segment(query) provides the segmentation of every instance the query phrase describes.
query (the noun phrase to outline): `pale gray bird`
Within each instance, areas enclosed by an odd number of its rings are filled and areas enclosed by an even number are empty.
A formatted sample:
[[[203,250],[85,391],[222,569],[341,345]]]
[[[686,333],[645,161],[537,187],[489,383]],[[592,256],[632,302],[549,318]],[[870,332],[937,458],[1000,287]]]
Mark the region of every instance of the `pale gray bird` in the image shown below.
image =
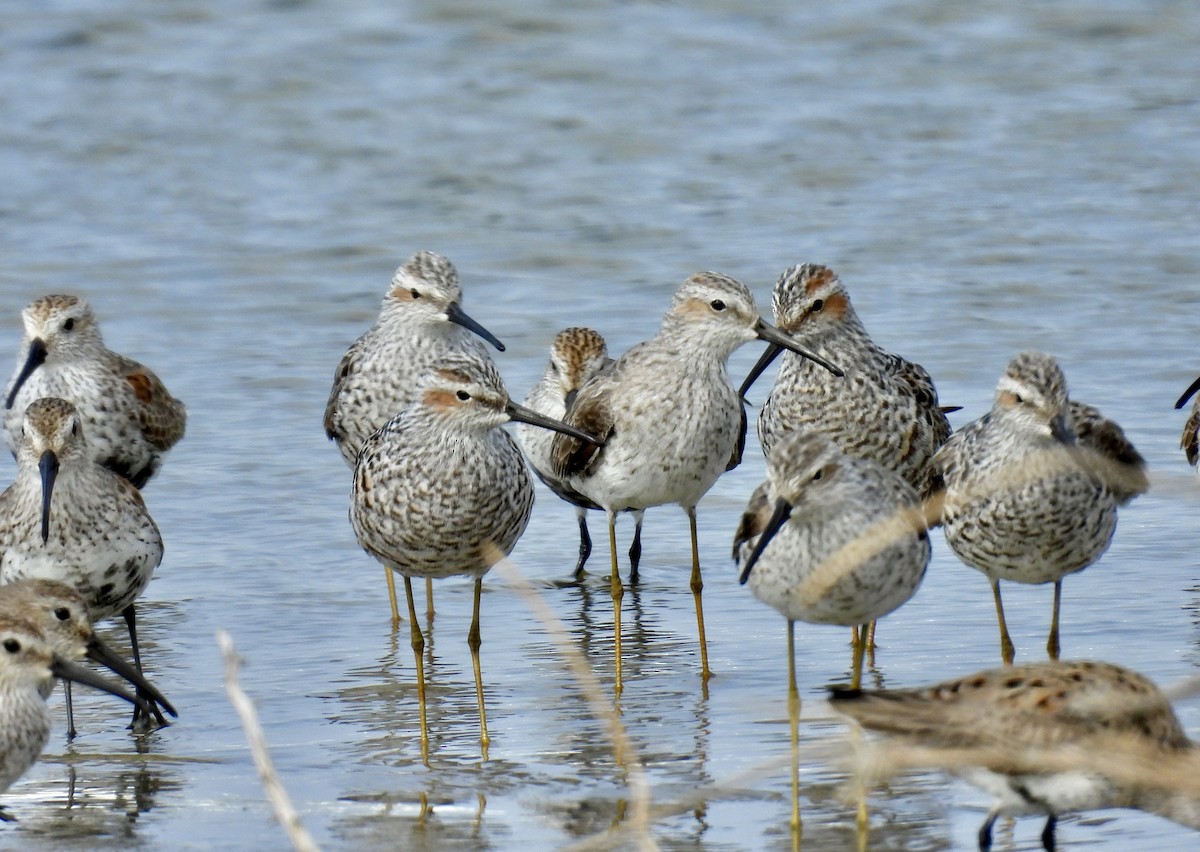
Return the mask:
[[[657,335],[637,345],[579,389],[565,421],[605,441],[601,448],[568,436],[556,436],[552,446],[554,474],[608,513],[615,624],[615,691],[622,691],[620,613],[623,590],[616,564],[615,514],[671,503],[681,505],[689,519],[692,547],[691,587],[696,609],[703,682],[710,678],[701,594],[703,586],[697,544],[695,506],[720,475],[740,462],[747,423],[741,401],[727,374],[727,359],[741,345],[760,338],[814,358],[828,370],[839,372],[833,364],[803,348],[760,318],[751,292],[741,283],[717,272],[693,274],[677,289]]]
[[[17,455],[25,411],[30,404],[43,397],[58,397],[73,403],[89,436],[89,452],[94,460],[141,488],[158,471],[165,453],[185,435],[186,407],[171,396],[157,376],[144,366],[106,348],[92,309],[83,298],[67,295],[49,295],[32,302],[22,313],[25,333],[16,368],[7,388],[4,426],[9,447]]]
[[[991,583],[1000,627],[1002,660],[1011,664],[1015,654],[1005,621],[999,586],[1001,579],[1030,584],[1055,583],[1053,614],[1047,648],[1052,660],[1059,654],[1059,615],[1062,578],[1090,566],[1107,550],[1116,527],[1118,507],[1148,489],[1143,460],[1117,424],[1102,417],[1095,408],[1068,400],[1066,380],[1054,357],[1026,351],[1013,358],[1000,380],[991,411],[953,434],[933,460],[945,484],[943,516],[946,540],[962,561],[985,574]]]

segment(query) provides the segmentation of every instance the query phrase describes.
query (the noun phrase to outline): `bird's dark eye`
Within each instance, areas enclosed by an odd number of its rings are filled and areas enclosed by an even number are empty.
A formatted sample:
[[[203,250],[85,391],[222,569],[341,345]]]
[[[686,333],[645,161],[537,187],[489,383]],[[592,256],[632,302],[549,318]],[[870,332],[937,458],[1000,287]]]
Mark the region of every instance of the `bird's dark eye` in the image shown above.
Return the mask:
[[[63,330],[68,331],[72,331],[75,326],[75,322],[74,318],[69,318],[64,322],[63,326]]]
[[[710,306],[713,310],[718,312],[726,310],[726,304],[721,300],[717,299],[710,302]]]
[[[417,300],[421,298],[420,292],[417,289],[413,288],[409,291],[412,299]]]
[[[823,476],[823,470],[818,470],[813,476],[811,480],[815,482],[821,480]]]
[[[73,419],[71,427],[71,434],[74,436],[78,436],[79,432],[79,422]]]
[[[814,313],[822,310],[824,305],[824,301],[822,299],[818,299],[813,302],[812,306],[812,310]]]
[[[18,653],[21,649],[21,645],[19,641],[15,639],[10,638],[4,641],[3,645],[6,651],[12,654]]]
[[[70,610],[66,607],[58,607],[54,610],[54,614],[57,619],[61,621],[67,621],[70,617]]]
[[[1014,401],[1018,404],[1024,404],[1024,398],[1018,394],[1014,394]]]
[[[460,401],[466,401],[471,399],[471,395],[467,391],[463,390],[459,390],[456,395]]]

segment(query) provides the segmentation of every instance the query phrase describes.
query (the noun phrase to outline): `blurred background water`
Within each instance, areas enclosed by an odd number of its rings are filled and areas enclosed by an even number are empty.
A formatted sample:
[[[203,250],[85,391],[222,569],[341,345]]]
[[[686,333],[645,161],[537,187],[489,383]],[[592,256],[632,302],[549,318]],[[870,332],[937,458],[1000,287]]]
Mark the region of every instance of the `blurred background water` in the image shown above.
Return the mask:
[[[148,668],[182,712],[178,723],[139,741],[124,731],[125,709],[98,698],[84,703],[77,742],[64,746],[61,717],[45,759],[3,798],[20,822],[0,829],[3,848],[281,848],[239,727],[223,691],[214,631],[226,628],[237,643],[281,774],[315,838],[327,848],[549,848],[586,838],[619,820],[627,792],[602,723],[592,716],[542,625],[508,582],[493,573],[485,583],[483,667],[494,746],[482,765],[467,648],[470,582],[440,582],[431,649],[433,768],[420,766],[413,667],[406,626],[393,635],[380,566],[357,547],[346,518],[350,474],[321,431],[321,415],[338,357],[373,320],[393,269],[419,247],[443,252],[460,268],[467,310],[509,345],[497,363],[517,399],[537,380],[553,333],[571,323],[601,329],[616,353],[653,333],[676,285],[697,269],[718,269],[749,283],[767,313],[771,284],[788,264],[823,261],[839,271],[874,338],[930,369],[959,426],[984,412],[1006,361],[1023,347],[1056,353],[1076,395],[1118,420],[1150,462],[1155,489],[1124,511],[1111,552],[1064,587],[1063,654],[1120,661],[1166,683],[1197,670],[1196,484],[1176,446],[1184,416],[1170,407],[1200,368],[1194,349],[1200,267],[1199,6],[1183,0],[946,3],[935,0],[847,0],[839,3],[423,2],[63,0],[9,5],[0,35],[0,327],[16,360],[22,306],[45,292],[78,292],[93,301],[109,346],[149,364],[190,408],[188,433],[145,494],[168,554],[138,610]],[[789,845],[784,621],[740,588],[727,554],[739,513],[765,467],[753,434],[745,464],[720,480],[699,508],[714,681],[700,691],[685,515],[671,506],[648,512],[641,588],[625,598],[626,684],[622,718],[648,771],[662,848],[747,849]],[[985,578],[960,564],[936,533],[934,562],[916,599],[881,624],[875,684],[912,685],[996,664],[996,619]],[[800,626],[798,660],[805,711],[805,843],[811,849],[851,848],[854,808],[839,799],[846,730],[820,708],[823,685],[846,676],[848,630]],[[874,848],[971,848],[988,798],[931,772],[905,777],[872,798]],[[611,681],[611,615],[600,535],[592,586],[539,590],[608,685]],[[568,576],[577,546],[572,510],[540,487],[533,519],[513,561],[538,583]],[[1194,833],[1142,813],[1100,812],[1063,823],[1061,843],[1116,849],[1195,845]],[[1052,590],[1009,586],[1005,593],[1019,661],[1042,656]],[[1037,848],[1040,823],[1029,819],[997,837],[998,848]],[[736,381],[759,353],[749,346],[730,363]],[[1182,705],[1185,726],[1200,727],[1196,706]]]

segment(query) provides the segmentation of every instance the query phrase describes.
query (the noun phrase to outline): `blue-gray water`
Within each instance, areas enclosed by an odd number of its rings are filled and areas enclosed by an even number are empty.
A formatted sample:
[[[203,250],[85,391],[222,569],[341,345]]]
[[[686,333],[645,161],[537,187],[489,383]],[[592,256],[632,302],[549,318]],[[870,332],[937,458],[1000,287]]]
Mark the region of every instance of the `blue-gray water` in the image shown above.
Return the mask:
[[[1197,372],[1200,8],[1187,0],[1037,3],[853,0],[837,3],[504,2],[60,2],[9,6],[0,35],[0,330],[15,361],[22,306],[44,292],[79,292],[93,301],[109,345],[152,366],[190,409],[188,433],[145,494],[168,551],[140,607],[144,651],[155,680],[182,710],[179,722],[137,744],[124,729],[125,709],[96,697],[83,703],[81,738],[65,748],[61,720],[45,759],[2,800],[20,822],[0,828],[6,848],[278,848],[283,847],[223,687],[214,631],[233,634],[281,775],[316,840],[328,848],[549,848],[607,830],[627,793],[602,725],[588,711],[540,621],[499,575],[485,583],[483,664],[494,746],[481,766],[467,644],[471,584],[455,579],[438,584],[431,675],[432,770],[419,765],[413,663],[406,630],[392,634],[381,567],[357,547],[346,518],[350,474],[322,434],[321,415],[337,358],[372,321],[393,268],[418,247],[443,252],[460,267],[468,310],[509,344],[497,363],[518,399],[540,374],[552,333],[570,323],[596,326],[617,352],[652,333],[675,285],[696,269],[719,269],[751,284],[765,312],[776,275],[792,262],[821,261],[839,270],[873,336],[930,369],[959,426],[983,412],[1008,357],[1033,346],[1059,355],[1075,394],[1119,420],[1153,467],[1154,490],[1124,511],[1110,553],[1064,585],[1064,654],[1120,661],[1166,683],[1197,670],[1195,519],[1200,493],[1176,446],[1183,415],[1170,407]],[[764,469],[753,437],[745,465],[720,480],[699,508],[713,679],[707,699],[700,691],[684,514],[671,506],[648,512],[642,588],[627,598],[624,719],[660,805],[699,799],[653,825],[662,848],[751,849],[789,844],[784,621],[739,587],[727,551],[742,506]],[[934,563],[917,598],[881,624],[877,680],[905,686],[990,666],[999,659],[993,606],[984,577],[959,564],[936,534]],[[933,772],[905,777],[872,798],[875,848],[970,848],[988,800],[983,794]],[[851,848],[854,809],[837,798],[845,729],[831,720],[804,726],[806,847]],[[1061,824],[1062,843],[1120,849],[1195,845],[1194,833],[1138,812],[1103,812]],[[576,552],[573,512],[543,490],[514,562],[534,581],[566,577]],[[602,587],[540,590],[607,685],[611,682],[611,601]],[[845,677],[848,630],[800,626],[798,662],[806,715],[818,717],[823,684]],[[1043,656],[1051,589],[1007,587],[1006,597],[1019,660]],[[998,848],[1037,848],[1040,821],[1022,819]],[[747,348],[730,365],[740,379],[758,353]],[[1200,712],[1183,704],[1185,726],[1200,729]]]

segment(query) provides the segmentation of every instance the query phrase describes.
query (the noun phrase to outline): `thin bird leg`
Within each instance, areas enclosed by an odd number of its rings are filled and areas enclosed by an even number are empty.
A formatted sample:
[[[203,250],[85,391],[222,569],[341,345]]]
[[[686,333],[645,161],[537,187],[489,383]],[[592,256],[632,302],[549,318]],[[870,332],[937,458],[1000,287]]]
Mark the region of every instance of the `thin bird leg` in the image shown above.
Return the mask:
[[[991,582],[996,610],[999,622],[1002,660],[1005,665],[1012,665],[1015,657],[1015,650],[1006,625],[998,580],[992,578]]]
[[[1047,645],[1048,652],[1050,660],[1058,660],[1060,652],[1059,627],[1059,620],[1062,580],[1055,580],[1054,587],[1053,610],[1051,629]]]
[[[64,698],[66,706],[67,718],[67,736],[68,742],[72,741],[77,734],[73,716],[73,707],[71,685],[71,681],[67,680],[62,680],[64,691]],[[137,715],[135,710],[135,716]]]
[[[132,654],[135,667],[139,674],[143,674],[139,647],[137,639],[135,604],[130,604],[122,612],[130,638]],[[153,697],[145,693],[139,686],[135,691],[138,697],[144,699],[145,705],[150,708],[156,723],[161,726],[167,725],[166,720]],[[140,705],[135,705],[133,716],[130,727],[137,731],[145,715]]]
[[[703,583],[699,561],[696,514],[694,506],[685,508],[689,519],[690,532],[692,551],[692,570],[690,586],[694,596],[702,665],[702,682],[706,684],[712,674],[709,667],[703,611],[702,600]]]
[[[614,609],[615,696],[619,697],[623,690],[621,642],[621,607],[623,595],[623,588],[618,571],[615,527],[616,511],[608,510],[608,518],[611,564],[610,587]]]
[[[472,661],[475,679],[478,710],[480,719],[482,760],[487,760],[490,738],[488,734],[479,653],[481,642],[479,619],[482,580],[481,576],[475,580],[473,615],[472,623],[468,635],[468,644],[471,651]]]
[[[642,551],[641,538],[644,510],[636,510],[634,514],[635,520],[635,528],[633,540],[628,553],[630,561],[630,580],[631,588],[639,583],[639,568]]]
[[[592,543],[586,517],[587,510],[577,506],[576,510],[579,528],[580,537],[578,561],[574,571],[573,579],[576,583],[581,582],[585,574],[584,566],[591,553]]]
[[[993,812],[988,815],[978,833],[978,845],[981,852],[987,852],[991,849],[993,840],[993,827],[998,817],[997,813]]]
[[[866,639],[868,631],[868,627],[866,624],[854,627],[856,639],[854,646],[854,651],[851,688],[857,690],[861,688],[861,682],[863,666],[863,662],[866,650]]]
[[[424,644],[424,639],[417,619],[411,578],[405,575],[404,582],[410,619],[410,628],[411,642],[416,661],[417,681],[421,735],[421,751],[423,764],[429,767],[429,744],[426,708],[426,695],[423,658]]]
[[[872,621],[869,625],[867,631],[866,645],[867,651],[873,654],[877,648],[875,640],[877,621]]]
[[[1041,835],[1041,839],[1043,847],[1046,852],[1053,852],[1056,848],[1056,839],[1055,835],[1056,831],[1057,818],[1055,814],[1050,814],[1044,827]]]
[[[432,577],[426,577],[426,595],[427,603],[426,612],[427,618],[432,618],[435,614]]]
[[[788,706],[791,746],[792,797],[792,810],[790,826],[793,836],[793,845],[798,847],[801,828],[801,820],[799,804],[799,721],[801,701],[796,682],[794,641],[794,621],[788,620],[787,634],[788,656]]]
[[[401,620],[392,567],[384,566],[392,614],[392,620],[393,628],[397,628]]]

